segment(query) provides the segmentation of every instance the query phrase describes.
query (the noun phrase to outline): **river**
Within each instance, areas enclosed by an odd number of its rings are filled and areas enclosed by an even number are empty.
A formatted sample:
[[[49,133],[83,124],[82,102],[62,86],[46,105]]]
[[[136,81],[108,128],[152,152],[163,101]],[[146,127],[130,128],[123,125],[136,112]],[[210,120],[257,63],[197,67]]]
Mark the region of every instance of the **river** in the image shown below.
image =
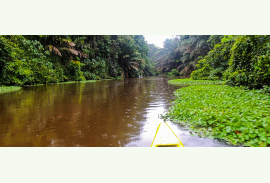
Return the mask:
[[[17,147],[25,147],[34,146],[45,147],[50,146],[71,147],[150,147],[159,123],[164,121],[157,116],[168,110],[174,98],[173,92],[180,87],[168,84],[168,79],[175,79],[166,77],[147,77],[143,78],[136,78],[113,80],[105,80],[94,82],[44,85],[38,86],[26,87],[19,91],[10,93],[0,94],[0,146]],[[168,123],[179,138],[183,143],[185,147],[216,147],[229,146],[221,141],[191,135],[189,131],[182,129],[180,125],[168,121]]]

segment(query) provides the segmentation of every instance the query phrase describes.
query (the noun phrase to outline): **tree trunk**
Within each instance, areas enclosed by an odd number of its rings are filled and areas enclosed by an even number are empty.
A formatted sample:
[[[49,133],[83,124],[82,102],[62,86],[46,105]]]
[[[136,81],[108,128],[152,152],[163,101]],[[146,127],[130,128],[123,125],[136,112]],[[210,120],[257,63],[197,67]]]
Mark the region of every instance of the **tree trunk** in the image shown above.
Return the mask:
[[[127,70],[126,77],[127,78],[129,78],[128,72]]]
[[[124,71],[122,66],[122,71],[121,78],[124,78],[125,74],[124,76]]]

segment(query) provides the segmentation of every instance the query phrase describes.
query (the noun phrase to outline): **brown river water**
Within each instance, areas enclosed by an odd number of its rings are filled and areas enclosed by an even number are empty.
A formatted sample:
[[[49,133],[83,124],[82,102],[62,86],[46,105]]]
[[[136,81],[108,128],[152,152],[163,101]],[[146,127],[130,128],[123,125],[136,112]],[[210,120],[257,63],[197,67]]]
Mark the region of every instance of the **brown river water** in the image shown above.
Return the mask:
[[[4,94],[0,94],[0,146],[18,147],[38,146],[45,147],[49,146],[94,147],[150,147],[159,123],[164,121],[158,116],[168,110],[174,98],[173,92],[180,87],[168,84],[168,79],[175,79],[176,77],[147,77],[143,78],[138,78],[114,80],[106,80],[94,82],[61,84],[55,84],[39,86],[26,87],[19,91]],[[197,136],[192,136],[188,130],[182,129],[180,125],[167,121],[169,125],[186,147],[216,147],[229,146],[221,141],[204,138]]]

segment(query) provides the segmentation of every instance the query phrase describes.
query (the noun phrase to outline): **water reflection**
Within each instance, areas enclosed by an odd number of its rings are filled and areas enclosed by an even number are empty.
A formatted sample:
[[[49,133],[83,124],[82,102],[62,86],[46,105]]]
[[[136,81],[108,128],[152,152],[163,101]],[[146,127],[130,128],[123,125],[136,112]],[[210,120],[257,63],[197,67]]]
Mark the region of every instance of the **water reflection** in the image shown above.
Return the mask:
[[[162,120],[157,116],[167,110],[174,97],[173,93],[178,86],[168,85],[166,77],[151,77],[147,78],[139,78],[120,80],[110,80],[87,83],[56,84],[45,86],[27,87],[20,91],[0,95],[0,146],[93,146],[97,147],[112,146],[126,146],[133,147],[150,146],[154,136],[156,128]],[[183,142],[185,146],[224,146],[225,144],[213,140],[190,136],[188,132],[182,129],[176,124],[171,124],[172,128]]]

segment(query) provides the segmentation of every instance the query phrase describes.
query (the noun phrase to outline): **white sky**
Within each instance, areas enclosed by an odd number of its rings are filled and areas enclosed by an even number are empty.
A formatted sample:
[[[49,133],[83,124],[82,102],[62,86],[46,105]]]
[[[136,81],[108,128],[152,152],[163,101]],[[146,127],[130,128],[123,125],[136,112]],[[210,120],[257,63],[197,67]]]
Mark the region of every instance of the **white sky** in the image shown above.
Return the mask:
[[[159,47],[163,48],[163,42],[168,38],[172,38],[175,36],[173,35],[144,35],[145,39],[146,40],[148,44],[154,44]]]

